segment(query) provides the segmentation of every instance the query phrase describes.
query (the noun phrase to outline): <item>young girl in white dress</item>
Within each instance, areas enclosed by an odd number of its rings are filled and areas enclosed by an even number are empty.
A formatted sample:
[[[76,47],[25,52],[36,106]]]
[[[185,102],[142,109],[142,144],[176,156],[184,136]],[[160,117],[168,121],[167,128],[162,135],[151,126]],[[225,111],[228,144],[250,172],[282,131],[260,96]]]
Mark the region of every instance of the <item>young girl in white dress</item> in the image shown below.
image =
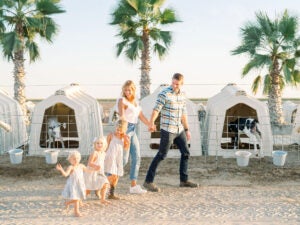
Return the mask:
[[[100,170],[96,172],[89,173],[85,173],[84,175],[86,188],[86,195],[90,194],[91,190],[95,190],[96,195],[101,201],[101,203],[105,204],[109,203],[105,198],[107,189],[109,185],[109,182],[107,178],[104,173],[104,163],[106,152],[105,152],[107,148],[107,142],[105,137],[98,137],[100,138],[95,138],[94,143],[93,141],[94,151],[89,155],[88,165],[87,165],[89,169],[93,169],[98,167],[99,166],[100,166]]]
[[[84,179],[83,175],[83,171],[86,172],[91,172],[99,170],[100,168],[99,166],[94,168],[93,170],[86,168],[86,166],[80,163],[81,157],[80,153],[77,151],[71,151],[68,156],[68,158],[67,158],[71,165],[65,170],[64,170],[60,164],[56,164],[56,169],[62,173],[62,175],[66,177],[69,176],[67,180],[66,184],[62,192],[62,197],[67,200],[65,202],[65,206],[67,209],[69,205],[72,204],[74,205],[74,215],[77,217],[83,216],[82,215],[79,210],[80,202],[81,200],[86,198],[86,191]]]
[[[105,159],[105,172],[110,183],[110,191],[108,197],[108,199],[112,199],[116,200],[120,199],[120,198],[116,196],[114,192],[118,182],[120,176],[123,176],[124,171],[123,170],[123,150],[128,150],[130,144],[130,140],[128,136],[126,134],[127,126],[127,122],[122,119],[117,121],[115,131],[114,133],[111,133],[107,136],[108,148]]]

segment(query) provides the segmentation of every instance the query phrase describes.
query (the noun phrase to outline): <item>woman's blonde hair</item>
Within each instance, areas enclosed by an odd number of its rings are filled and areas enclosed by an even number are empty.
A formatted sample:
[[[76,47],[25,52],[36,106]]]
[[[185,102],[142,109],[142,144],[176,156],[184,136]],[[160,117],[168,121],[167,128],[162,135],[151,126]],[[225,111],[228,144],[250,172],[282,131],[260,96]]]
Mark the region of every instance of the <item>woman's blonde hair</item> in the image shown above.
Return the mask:
[[[106,150],[108,144],[107,143],[106,137],[96,137],[96,139],[95,137],[93,141],[94,147],[95,149],[95,143],[98,141],[102,142],[104,150],[105,149]]]
[[[74,151],[70,151],[67,159],[68,160],[72,159],[70,158],[75,158],[77,162],[80,162],[81,158],[81,156],[80,152],[76,151],[78,150],[72,150]]]
[[[128,80],[123,84],[122,89],[122,97],[126,97],[125,93],[125,89],[128,88],[130,88],[132,92],[133,97],[135,98],[136,91],[136,87],[133,81],[132,80]]]

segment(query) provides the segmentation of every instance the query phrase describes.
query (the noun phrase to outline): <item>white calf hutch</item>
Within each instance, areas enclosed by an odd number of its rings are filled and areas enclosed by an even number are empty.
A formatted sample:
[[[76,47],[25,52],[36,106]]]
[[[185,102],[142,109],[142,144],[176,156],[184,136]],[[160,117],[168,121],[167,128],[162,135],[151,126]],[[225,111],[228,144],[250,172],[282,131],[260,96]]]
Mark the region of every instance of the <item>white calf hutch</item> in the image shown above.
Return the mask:
[[[292,134],[291,137],[292,135],[291,142],[293,143],[300,144],[300,105],[297,105],[296,111],[295,118],[293,122]]]
[[[285,122],[288,124],[292,124],[294,123],[297,111],[297,106],[299,106],[291,101],[286,101],[284,102],[283,102],[282,106]]]
[[[190,130],[192,135],[191,139],[188,144],[189,144],[191,156],[198,156],[202,155],[201,144],[200,124],[198,118],[198,106],[188,99],[186,99],[186,103],[188,115],[188,122]],[[156,121],[157,128],[157,132],[150,133],[147,126],[140,122],[139,123],[138,135],[139,137],[141,149],[141,156],[146,157],[153,157],[157,152],[159,147],[160,139],[160,132],[159,125],[160,117],[159,115]],[[142,108],[144,114],[148,120],[151,116],[154,105],[158,95],[160,91],[169,86],[164,84],[159,86],[151,95],[147,96],[141,100],[140,104]],[[168,157],[179,157],[180,153],[176,145],[172,145],[168,153]]]
[[[238,118],[251,118],[259,120],[259,129],[261,132],[261,148],[265,156],[271,156],[273,148],[273,141],[268,110],[267,105],[264,103],[246,94],[246,92],[234,84],[228,84],[219,93],[208,100],[206,108],[206,116],[204,126],[203,148],[205,153],[209,155],[217,155],[225,157],[233,157],[236,151],[241,150],[248,150],[253,153],[254,145],[250,138],[243,134],[240,135],[238,148],[234,149],[232,138],[235,135],[228,131],[228,124],[234,121]]]
[[[32,116],[32,120],[30,132],[29,151],[29,155],[43,155],[46,149],[60,149],[62,154],[66,154],[71,150],[78,150],[83,155],[88,155],[92,149],[92,142],[94,137],[103,136],[102,118],[101,117],[102,110],[97,100],[84,92],[79,86],[80,85],[71,85],[56,91],[55,94],[38,103],[35,107]]]
[[[0,120],[1,124],[0,129],[0,155],[10,150],[24,145],[27,140],[28,136],[27,135],[26,126],[23,113],[20,106],[18,102],[8,95],[9,94],[0,88]]]
[[[273,132],[273,135],[274,145],[279,145],[283,146],[292,144],[297,143],[297,130],[295,129],[296,125],[295,121],[297,113],[297,106],[299,106],[291,101],[284,101],[282,105],[283,112],[284,118],[286,125],[281,128],[279,132]]]

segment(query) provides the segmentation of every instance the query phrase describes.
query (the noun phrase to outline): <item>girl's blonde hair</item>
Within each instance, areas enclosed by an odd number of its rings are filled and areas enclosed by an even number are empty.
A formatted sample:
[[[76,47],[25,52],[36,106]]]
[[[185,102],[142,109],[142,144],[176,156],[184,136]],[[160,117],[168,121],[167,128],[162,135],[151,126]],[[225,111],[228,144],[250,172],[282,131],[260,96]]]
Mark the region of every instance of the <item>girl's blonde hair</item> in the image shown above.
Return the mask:
[[[121,128],[124,132],[126,132],[128,123],[127,121],[123,119],[119,119],[116,123],[115,127],[117,128]]]
[[[136,91],[136,87],[133,81],[132,80],[128,80],[123,84],[122,89],[122,97],[126,97],[125,93],[125,89],[128,88],[130,88],[132,92],[132,94],[135,98]]]
[[[81,158],[81,156],[80,152],[76,151],[78,150],[72,150],[74,151],[70,151],[67,159],[68,160],[72,159],[70,158],[75,158],[77,162],[80,162]]]
[[[98,140],[99,141],[103,143],[103,147],[106,151],[107,147],[108,144],[107,143],[106,137],[96,137],[96,139],[95,137],[93,141],[94,147],[95,149],[95,144]]]

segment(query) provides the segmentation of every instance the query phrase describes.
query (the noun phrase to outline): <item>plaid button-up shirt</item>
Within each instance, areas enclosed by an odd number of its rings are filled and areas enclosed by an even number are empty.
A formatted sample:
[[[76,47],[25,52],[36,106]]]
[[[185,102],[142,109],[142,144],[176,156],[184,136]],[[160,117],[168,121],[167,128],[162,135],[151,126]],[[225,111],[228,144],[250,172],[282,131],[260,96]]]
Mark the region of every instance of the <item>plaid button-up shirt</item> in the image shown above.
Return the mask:
[[[160,128],[171,133],[178,133],[182,132],[184,128],[181,121],[183,115],[187,115],[186,102],[186,98],[185,93],[179,91],[179,93],[175,93],[172,88],[172,86],[170,86],[165,89],[159,93],[154,109],[155,110],[159,112],[161,112],[160,123]]]

